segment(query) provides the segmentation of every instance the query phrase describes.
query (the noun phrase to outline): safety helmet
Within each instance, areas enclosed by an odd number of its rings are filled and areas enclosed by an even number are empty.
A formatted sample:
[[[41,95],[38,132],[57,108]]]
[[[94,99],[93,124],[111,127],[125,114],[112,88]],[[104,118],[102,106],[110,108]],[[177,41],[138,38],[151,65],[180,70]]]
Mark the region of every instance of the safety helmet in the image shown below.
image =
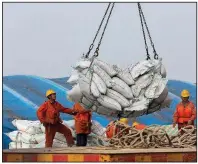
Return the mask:
[[[188,97],[190,96],[190,94],[188,90],[183,90],[181,93],[181,97],[185,97],[183,98]]]
[[[121,123],[128,124],[128,119],[126,118],[120,118],[119,122]]]
[[[139,125],[139,123],[137,122],[135,122],[131,125],[134,126]]]
[[[55,94],[56,92],[54,90],[50,89],[46,91],[46,97],[50,96],[51,94]]]

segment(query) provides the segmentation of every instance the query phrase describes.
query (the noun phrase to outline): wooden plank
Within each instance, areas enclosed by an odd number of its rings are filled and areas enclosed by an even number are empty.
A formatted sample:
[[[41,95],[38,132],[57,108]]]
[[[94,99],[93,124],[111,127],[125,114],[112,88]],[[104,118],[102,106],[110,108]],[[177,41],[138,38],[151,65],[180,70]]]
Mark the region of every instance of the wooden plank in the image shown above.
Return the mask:
[[[60,153],[69,154],[125,154],[146,153],[177,153],[175,152],[179,153],[196,152],[196,147],[191,149],[189,148],[168,148],[160,149],[162,148],[148,149],[117,149],[109,147],[73,147],[69,148],[49,148],[33,149],[29,149],[3,150],[3,153],[15,154],[17,153],[28,154],[32,153],[33,154],[39,154],[37,153],[44,154],[48,153],[53,154],[62,154]]]

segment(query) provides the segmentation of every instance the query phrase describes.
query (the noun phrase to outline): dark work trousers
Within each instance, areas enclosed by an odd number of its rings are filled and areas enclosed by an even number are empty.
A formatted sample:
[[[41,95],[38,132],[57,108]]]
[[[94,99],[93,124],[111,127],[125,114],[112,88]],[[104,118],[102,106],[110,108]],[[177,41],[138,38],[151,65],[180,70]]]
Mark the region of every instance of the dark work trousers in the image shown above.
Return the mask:
[[[80,146],[86,146],[87,144],[87,134],[84,134],[80,133],[82,134],[77,134],[77,144],[75,145]]]

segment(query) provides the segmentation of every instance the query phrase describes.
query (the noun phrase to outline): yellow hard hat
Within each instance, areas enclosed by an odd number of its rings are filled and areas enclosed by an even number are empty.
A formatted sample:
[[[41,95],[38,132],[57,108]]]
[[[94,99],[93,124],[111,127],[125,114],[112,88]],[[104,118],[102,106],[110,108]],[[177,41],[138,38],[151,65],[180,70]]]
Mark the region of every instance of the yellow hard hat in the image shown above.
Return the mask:
[[[190,95],[189,91],[187,90],[183,90],[181,93],[181,97],[189,97]]]
[[[50,96],[51,94],[55,94],[56,92],[54,90],[50,89],[46,91],[46,97]]]
[[[134,126],[135,126],[139,124],[138,122],[135,122],[131,125]]]
[[[126,118],[120,118],[119,122],[126,124],[128,124],[128,119]]]

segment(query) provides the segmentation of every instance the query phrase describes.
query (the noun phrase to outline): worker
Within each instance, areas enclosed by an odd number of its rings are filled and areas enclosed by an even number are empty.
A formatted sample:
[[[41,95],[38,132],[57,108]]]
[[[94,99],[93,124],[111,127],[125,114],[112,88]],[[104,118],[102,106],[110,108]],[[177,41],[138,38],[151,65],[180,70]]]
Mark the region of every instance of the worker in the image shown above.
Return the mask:
[[[72,96],[67,95],[67,99],[70,101],[75,103],[73,107],[74,110],[78,112],[74,117],[75,123],[76,138],[77,142],[76,141],[76,146],[86,146],[87,144],[87,140],[88,134],[92,133],[91,132],[91,124],[92,126],[91,119],[92,117],[91,110],[84,109],[87,108],[82,104],[81,104],[75,100]]]
[[[188,125],[194,125],[194,121],[196,117],[196,112],[195,105],[190,101],[189,100],[190,94],[188,90],[183,90],[181,93],[181,97],[182,101],[176,106],[176,108],[175,112],[173,116],[173,127],[175,127],[177,123],[178,124],[178,128],[179,130],[183,127],[187,126]]]
[[[75,103],[73,107],[73,109],[75,109],[78,113],[74,116],[75,122],[76,137],[77,141],[76,146],[86,146],[87,144],[87,138],[89,133],[90,135],[91,131],[91,116],[92,118],[91,110],[87,110],[79,103]]]
[[[41,105],[37,111],[37,116],[41,123],[44,125],[45,129],[45,136],[46,138],[45,147],[52,147],[53,143],[54,135],[55,137],[56,132],[58,132],[64,135],[66,139],[67,143],[69,147],[73,146],[74,142],[70,129],[66,127],[66,126],[62,124],[62,121],[60,117],[60,112],[65,113],[72,115],[76,115],[77,113],[75,110],[63,107],[60,103],[56,101],[56,94],[54,90],[50,89],[46,91],[46,96],[48,99],[48,101],[46,101]]]
[[[111,138],[115,135],[119,133],[121,130],[119,126],[120,125],[116,125],[117,121],[118,120],[114,121],[113,121],[108,124],[106,128],[106,134],[107,138]],[[120,120],[118,122],[126,126],[128,125],[128,119],[126,118],[120,118]],[[120,133],[120,137],[124,134],[128,133],[128,132],[127,128],[121,135]]]
[[[146,125],[138,123],[139,122],[135,122],[131,125],[136,129],[139,130],[143,130],[146,126]]]

